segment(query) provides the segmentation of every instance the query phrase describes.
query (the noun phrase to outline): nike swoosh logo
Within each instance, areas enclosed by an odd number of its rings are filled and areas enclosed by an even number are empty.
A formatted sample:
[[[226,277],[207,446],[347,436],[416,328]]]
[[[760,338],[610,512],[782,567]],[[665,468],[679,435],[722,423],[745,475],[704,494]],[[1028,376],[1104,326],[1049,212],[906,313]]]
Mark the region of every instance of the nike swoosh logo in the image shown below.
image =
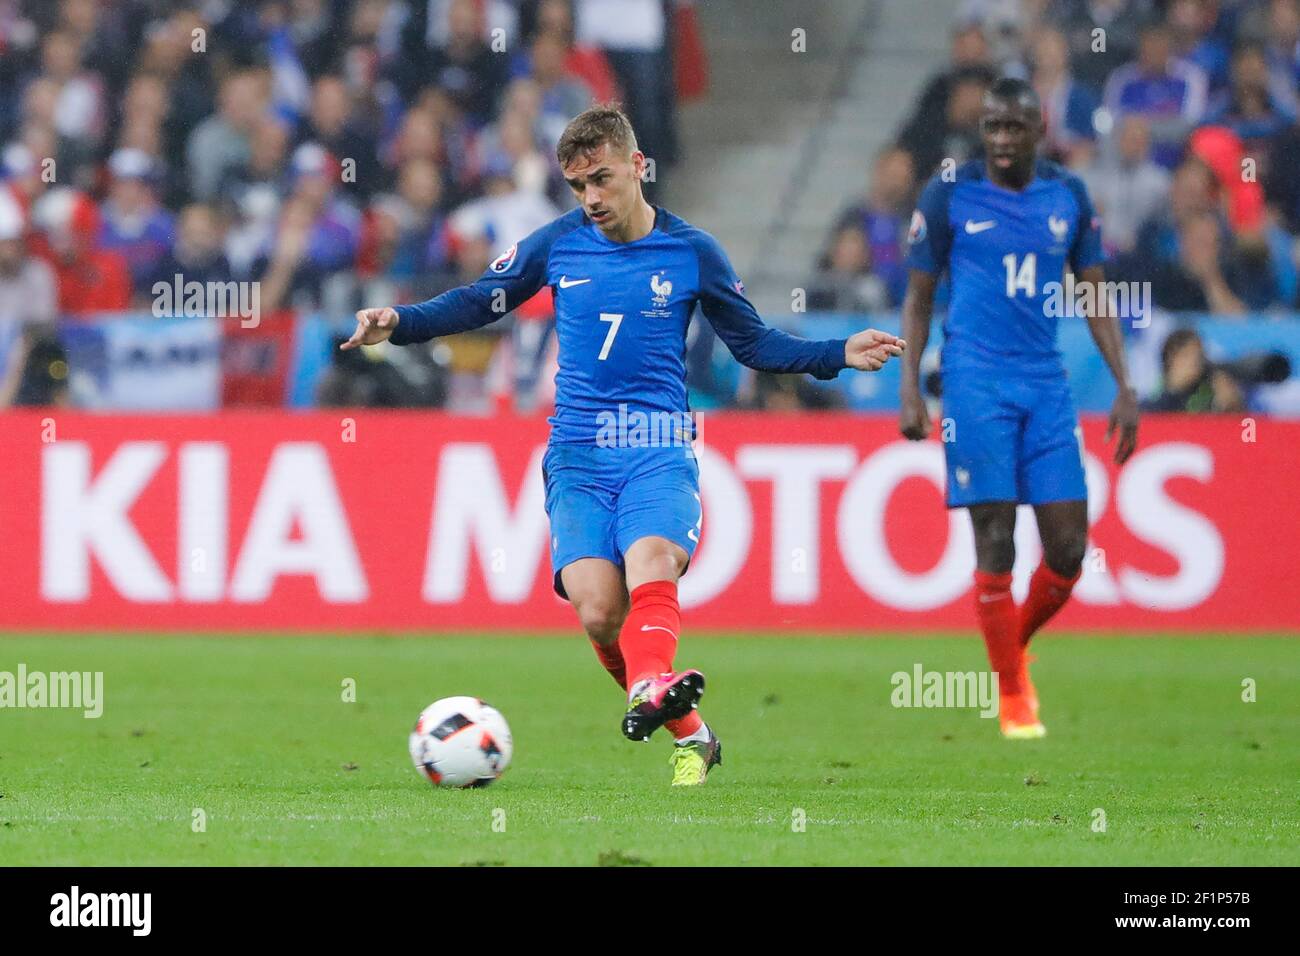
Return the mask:
[[[573,280],[568,280],[566,276],[562,276],[559,282],[559,288],[565,289],[593,281],[590,278]]]
[[[640,629],[642,631],[661,630],[666,632],[671,635],[675,633],[670,629],[662,626],[642,625]]]
[[[1005,591],[994,594],[980,594],[979,599],[980,603],[989,603],[1010,596],[1010,591]]]
[[[965,227],[966,234],[975,235],[993,228],[997,225],[995,220],[976,222],[967,220]]]

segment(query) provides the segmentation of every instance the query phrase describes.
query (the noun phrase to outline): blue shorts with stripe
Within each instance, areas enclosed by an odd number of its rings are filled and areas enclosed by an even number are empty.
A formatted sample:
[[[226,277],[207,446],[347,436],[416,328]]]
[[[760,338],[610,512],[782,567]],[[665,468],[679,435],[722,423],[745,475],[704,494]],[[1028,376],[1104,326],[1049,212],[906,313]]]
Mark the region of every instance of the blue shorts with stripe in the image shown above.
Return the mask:
[[[698,543],[702,520],[698,465],[689,447],[606,447],[572,444],[552,444],[542,460],[545,491],[545,506],[550,522],[550,547],[556,592],[567,599],[560,577],[561,569],[582,557],[604,558],[622,569],[626,551],[639,539],[655,535],[676,543],[691,557]]]
[[[1081,433],[1065,375],[1033,378],[964,371],[943,374],[942,385],[943,417],[942,428],[947,468],[947,504],[952,508],[993,501],[1011,501],[1035,505],[1067,500],[1087,500]]]

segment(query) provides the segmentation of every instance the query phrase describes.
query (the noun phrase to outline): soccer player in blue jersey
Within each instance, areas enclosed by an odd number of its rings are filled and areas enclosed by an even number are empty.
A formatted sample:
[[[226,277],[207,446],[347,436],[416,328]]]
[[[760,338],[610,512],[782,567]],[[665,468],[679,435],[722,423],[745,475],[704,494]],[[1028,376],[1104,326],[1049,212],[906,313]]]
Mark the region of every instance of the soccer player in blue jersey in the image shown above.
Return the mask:
[[[936,286],[946,269],[951,289],[941,359],[948,507],[969,509],[976,548],[976,610],[993,669],[999,673],[1001,733],[1012,740],[1044,736],[1025,652],[1033,634],[1064,604],[1080,574],[1089,530],[1081,435],[1056,340],[1058,294],[1070,269],[1079,287],[1091,286],[1095,307],[1087,311],[1088,327],[1118,386],[1106,440],[1119,433],[1114,460],[1121,465],[1137,446],[1138,405],[1126,371],[1121,334],[1104,293],[1099,227],[1083,182],[1058,165],[1038,159],[1037,146],[1045,126],[1034,89],[1020,80],[999,80],[986,96],[980,129],[985,155],[929,182],[923,192],[909,233],[909,285],[903,306],[902,331],[910,346],[902,373],[900,431],[911,440],[925,439],[931,426],[919,383],[920,358],[928,338]],[[1034,506],[1044,557],[1033,575],[1025,604],[1017,610],[1010,590],[1017,503]]]
[[[705,683],[699,671],[672,669],[681,625],[676,586],[700,540],[701,512],[684,368],[686,328],[697,305],[736,358],[753,369],[831,379],[846,367],[874,372],[905,349],[903,339],[870,329],[845,339],[812,342],[765,326],[744,294],[743,286],[714,237],[644,200],[641,185],[646,163],[627,118],[617,108],[595,107],[574,118],[557,144],[558,164],[580,207],[524,238],[491,263],[482,278],[422,304],[361,310],[347,349],[389,340],[402,346],[487,325],[550,285],[554,293],[558,341],[555,413],[543,467],[555,590],[572,603],[603,665],[629,695],[621,730],[631,740],[646,740],[662,725],[673,735],[673,785],[700,785],[721,757],[721,744],[696,711]]]

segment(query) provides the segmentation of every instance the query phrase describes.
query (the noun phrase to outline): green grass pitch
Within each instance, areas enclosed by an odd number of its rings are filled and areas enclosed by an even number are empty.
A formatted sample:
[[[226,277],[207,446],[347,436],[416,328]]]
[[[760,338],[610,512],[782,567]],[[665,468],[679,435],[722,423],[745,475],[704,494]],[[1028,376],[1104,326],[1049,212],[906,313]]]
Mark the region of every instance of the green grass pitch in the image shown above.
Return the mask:
[[[888,864],[1279,865],[1300,859],[1297,729],[1300,725],[1300,645],[1294,637],[1088,638],[1048,634],[1036,642],[1035,674],[1050,735],[1042,741],[1006,742],[974,710],[893,708],[890,675],[920,662],[927,670],[977,670],[986,665],[977,637],[688,637],[678,661],[710,676],[702,712],[725,741],[725,763],[702,789],[669,789],[668,742],[662,732],[649,744],[630,744],[618,734],[622,698],[580,637],[0,637],[0,671],[104,671],[105,709],[99,720],[62,710],[0,709],[0,861],[7,865],[259,864],[468,865]],[[419,711],[437,697],[476,694],[503,710],[514,731],[515,762],[500,782],[480,791],[435,791],[410,767],[405,738]],[[356,702],[342,701],[344,679],[356,680]],[[1245,678],[1256,681],[1256,702],[1241,700]],[[207,827],[195,833],[195,809],[202,810]]]

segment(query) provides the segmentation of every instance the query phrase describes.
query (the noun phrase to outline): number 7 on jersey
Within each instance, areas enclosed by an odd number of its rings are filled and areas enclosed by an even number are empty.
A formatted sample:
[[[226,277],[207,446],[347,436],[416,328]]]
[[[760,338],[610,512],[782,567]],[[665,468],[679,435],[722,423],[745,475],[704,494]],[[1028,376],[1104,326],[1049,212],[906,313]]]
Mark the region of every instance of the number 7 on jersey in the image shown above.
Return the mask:
[[[597,360],[606,360],[609,353],[623,318],[623,314],[602,313],[600,316],[600,322],[610,322],[611,326],[604,341],[603,346]]]

